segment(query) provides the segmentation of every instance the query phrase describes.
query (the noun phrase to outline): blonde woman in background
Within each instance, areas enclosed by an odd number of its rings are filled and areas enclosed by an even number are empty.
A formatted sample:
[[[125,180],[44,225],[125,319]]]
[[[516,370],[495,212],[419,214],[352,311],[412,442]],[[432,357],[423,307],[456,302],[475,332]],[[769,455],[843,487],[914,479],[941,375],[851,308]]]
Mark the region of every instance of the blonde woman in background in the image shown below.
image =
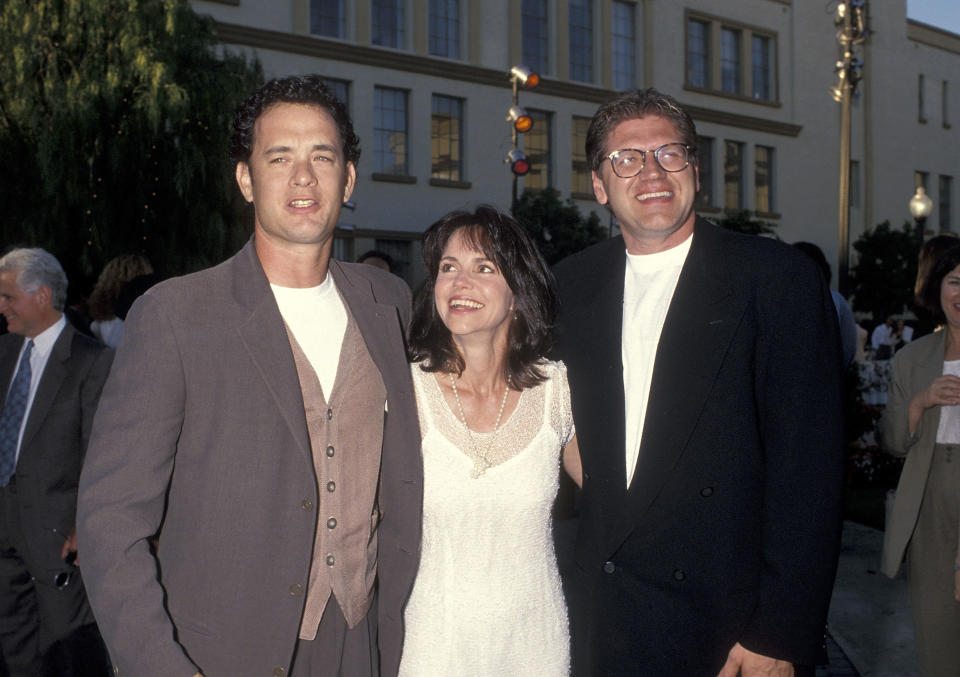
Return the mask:
[[[88,308],[92,321],[90,327],[94,335],[111,348],[117,347],[123,335],[123,321],[116,316],[115,305],[121,290],[126,283],[139,276],[153,273],[153,267],[144,256],[127,254],[115,257],[106,264],[99,276],[88,301]]]

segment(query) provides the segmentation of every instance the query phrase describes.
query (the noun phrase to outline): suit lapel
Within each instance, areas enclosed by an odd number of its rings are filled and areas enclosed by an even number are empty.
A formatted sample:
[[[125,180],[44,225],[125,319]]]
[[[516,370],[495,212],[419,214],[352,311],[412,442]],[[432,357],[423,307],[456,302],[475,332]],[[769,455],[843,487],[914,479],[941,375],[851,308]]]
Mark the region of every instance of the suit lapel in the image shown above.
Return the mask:
[[[76,332],[68,322],[54,344],[38,385],[29,414],[21,443],[21,449],[27,448],[32,439],[40,429],[55,398],[68,374],[66,363],[70,359],[72,342]]]
[[[268,390],[276,402],[279,410],[300,450],[308,459],[312,459],[301,388],[289,341],[279,309],[266,277],[258,261],[251,239],[234,260],[234,279],[233,286],[235,299],[250,310],[250,315],[236,327],[240,337]]]
[[[620,535],[625,536],[656,498],[685,450],[737,326],[746,307],[746,300],[732,298],[731,280],[725,267],[721,240],[715,227],[698,220],[691,248],[682,270],[665,322],[658,345],[638,462],[627,500],[628,509],[622,516]]]
[[[11,384],[17,364],[17,360],[24,340],[21,336],[19,341],[11,334],[7,340],[3,342],[3,349],[0,355],[0,411],[5,403],[7,392]]]
[[[399,368],[404,374],[408,371],[406,358],[401,348],[404,344],[397,318],[397,309],[391,305],[377,303],[370,282],[363,278],[351,274],[335,260],[331,260],[329,269],[339,292],[350,310],[370,354],[382,377],[388,393],[388,401],[397,384],[396,378]]]

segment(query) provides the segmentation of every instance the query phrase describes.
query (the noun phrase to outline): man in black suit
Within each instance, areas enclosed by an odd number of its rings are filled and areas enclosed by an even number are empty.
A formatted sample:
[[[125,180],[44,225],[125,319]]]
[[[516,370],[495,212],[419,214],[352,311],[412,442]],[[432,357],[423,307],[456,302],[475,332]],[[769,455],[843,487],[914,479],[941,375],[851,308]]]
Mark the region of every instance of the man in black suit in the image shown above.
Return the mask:
[[[68,281],[58,261],[43,249],[15,249],[0,259],[0,311],[6,319],[10,333],[0,337],[0,484],[0,644],[9,673],[15,677],[39,675],[42,655],[55,644],[61,648],[75,644],[70,637],[93,622],[79,570],[71,563],[77,552],[76,525],[77,486],[94,412],[111,364],[112,351],[74,330],[62,316]]]
[[[566,361],[584,473],[571,614],[577,676],[651,675],[692,677],[778,675],[804,674],[821,658],[823,631],[836,565],[841,521],[842,426],[836,318],[824,282],[812,263],[788,246],[769,239],[729,233],[695,216],[694,205],[699,183],[694,122],[675,100],[652,89],[624,93],[600,108],[590,124],[586,143],[595,194],[616,216],[623,234],[566,259],[557,266],[563,312],[557,334],[558,356]]]

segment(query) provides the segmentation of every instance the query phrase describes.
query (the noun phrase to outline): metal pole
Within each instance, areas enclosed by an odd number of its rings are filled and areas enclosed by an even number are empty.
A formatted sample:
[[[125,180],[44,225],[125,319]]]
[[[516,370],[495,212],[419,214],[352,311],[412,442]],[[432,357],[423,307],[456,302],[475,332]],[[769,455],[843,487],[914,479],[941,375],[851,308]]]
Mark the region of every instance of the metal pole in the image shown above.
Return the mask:
[[[515,215],[518,204],[518,176],[511,171],[512,175],[512,189],[511,214]],[[518,91],[519,87],[517,78],[513,78],[512,87],[512,106],[518,106]],[[512,148],[517,149],[518,137],[518,132],[515,124],[512,124]]]
[[[851,125],[852,105],[852,87],[846,78],[842,90],[841,112],[839,193],[838,228],[838,247],[839,251],[838,274],[838,285],[840,293],[845,296],[848,292],[849,250],[850,192]]]

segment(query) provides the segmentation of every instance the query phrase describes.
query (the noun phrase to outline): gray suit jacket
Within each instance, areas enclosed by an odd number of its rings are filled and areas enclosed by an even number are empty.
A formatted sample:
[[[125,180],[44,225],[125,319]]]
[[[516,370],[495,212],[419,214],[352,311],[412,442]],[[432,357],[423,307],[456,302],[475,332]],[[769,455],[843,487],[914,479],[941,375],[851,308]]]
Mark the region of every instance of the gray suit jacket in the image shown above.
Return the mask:
[[[139,677],[191,675],[199,669],[208,677],[285,674],[291,661],[304,604],[317,518],[318,495],[298,376],[283,321],[251,241],[238,254],[219,266],[160,284],[138,300],[127,319],[124,340],[103,397],[81,481],[79,523],[89,598],[119,674]],[[402,607],[410,591],[418,562],[422,481],[417,414],[402,338],[409,309],[409,291],[398,279],[372,267],[331,262],[329,270],[357,322],[386,386],[389,412],[373,425],[384,425],[379,543],[379,628],[382,674],[397,674],[402,643]],[[148,539],[159,534],[159,548],[155,558]]]
[[[77,485],[98,399],[110,369],[113,351],[77,331],[68,322],[54,345],[38,386],[25,428],[16,470],[17,494],[23,533],[36,544],[36,553],[48,553],[51,566],[58,567],[63,540],[76,526]],[[9,385],[18,364],[19,353],[25,339],[20,335],[8,334],[0,337],[0,409],[4,403]]]
[[[888,577],[896,577],[915,527],[930,470],[940,417],[941,407],[931,407],[925,411],[914,434],[910,434],[907,410],[911,399],[943,373],[946,331],[940,330],[908,344],[897,353],[893,361],[893,376],[888,389],[888,402],[882,416],[879,430],[882,448],[893,455],[907,457],[898,484],[896,499],[889,523],[885,529],[881,568]]]

